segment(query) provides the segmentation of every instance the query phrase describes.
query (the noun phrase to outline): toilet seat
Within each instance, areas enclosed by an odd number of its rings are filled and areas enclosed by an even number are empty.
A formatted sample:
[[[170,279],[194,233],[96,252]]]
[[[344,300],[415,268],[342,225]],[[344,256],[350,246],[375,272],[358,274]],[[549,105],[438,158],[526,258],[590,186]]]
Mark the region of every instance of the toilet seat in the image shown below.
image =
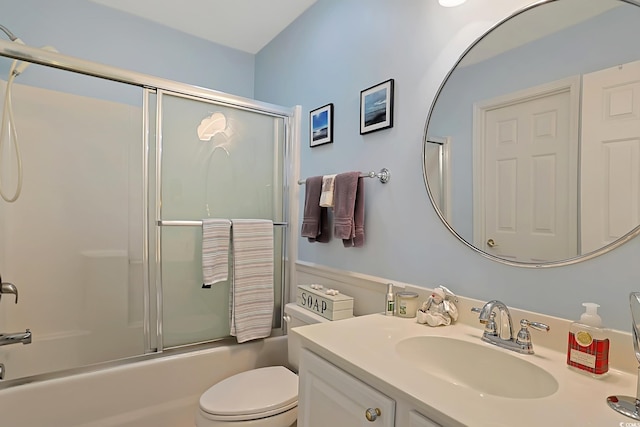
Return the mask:
[[[223,421],[245,421],[277,415],[296,407],[298,402],[298,376],[283,366],[272,366],[239,373],[220,382],[211,387],[201,396],[199,404],[207,419]]]

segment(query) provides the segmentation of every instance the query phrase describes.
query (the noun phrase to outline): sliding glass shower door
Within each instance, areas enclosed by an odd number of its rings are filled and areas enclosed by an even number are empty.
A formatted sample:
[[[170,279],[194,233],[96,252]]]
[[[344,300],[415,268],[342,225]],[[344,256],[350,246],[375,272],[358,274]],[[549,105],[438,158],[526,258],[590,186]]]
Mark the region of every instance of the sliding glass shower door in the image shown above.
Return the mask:
[[[201,220],[207,218],[238,218],[269,219],[279,223],[285,220],[284,192],[285,124],[283,117],[229,106],[207,100],[165,92],[158,92],[158,121],[156,153],[158,207],[154,224],[160,250],[157,283],[161,283],[161,339],[160,348],[168,348],[196,342],[213,340],[229,336],[229,281],[217,283],[210,288],[203,288],[201,255],[202,239]],[[274,230],[275,296],[278,306],[275,311],[274,324],[278,324],[283,274],[284,228],[276,226]]]
[[[89,76],[33,63],[12,85],[0,79],[0,100],[10,91],[13,105],[12,124],[18,130],[20,159],[15,145],[6,138],[0,149],[0,185],[7,194],[14,194],[22,175],[22,192],[14,204],[0,199],[0,274],[2,281],[14,284],[20,296],[6,295],[0,301],[0,333],[31,332],[31,343],[0,346],[0,359],[5,375],[0,388],[20,383],[25,378],[90,369],[102,364],[123,363],[169,348],[229,337],[229,281],[216,284],[209,289],[202,288],[201,221],[206,218],[270,219],[274,221],[274,327],[280,327],[287,213],[286,189],[287,133],[294,113],[289,109],[151,77],[95,65]],[[65,56],[56,64],[76,63]]]

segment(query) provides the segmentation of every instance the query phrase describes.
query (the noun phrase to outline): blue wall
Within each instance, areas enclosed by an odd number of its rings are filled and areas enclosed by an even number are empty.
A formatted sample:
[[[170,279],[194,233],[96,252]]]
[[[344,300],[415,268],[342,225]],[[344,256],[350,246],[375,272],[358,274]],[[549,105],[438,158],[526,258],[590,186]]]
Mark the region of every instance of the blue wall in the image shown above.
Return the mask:
[[[607,326],[629,331],[628,293],[640,287],[640,265],[637,261],[640,239],[636,239],[612,252],[589,261],[566,267],[535,270],[502,265],[478,255],[451,235],[437,217],[428,199],[422,176],[422,140],[426,117],[441,81],[469,44],[498,21],[529,2],[524,0],[483,2],[471,0],[459,8],[440,8],[435,0],[320,0],[256,56],[256,99],[283,105],[303,105],[303,116],[301,158],[301,177],[353,170],[377,170],[385,166],[392,171],[392,181],[384,185],[375,180],[366,180],[366,247],[345,249],[339,241],[322,244],[299,239],[299,259],[333,267],[429,287],[444,284],[460,294],[485,300],[497,298],[512,306],[566,318],[577,318],[582,311],[581,302],[592,301],[601,304],[600,312]],[[361,136],[359,132],[359,91],[390,78],[395,79],[395,123],[393,128]],[[308,111],[331,102],[335,105],[334,143],[313,148],[308,147]]]
[[[254,91],[254,55],[222,46],[86,0],[21,0],[17,1],[3,1],[0,17],[0,23],[8,28],[28,45],[38,47],[49,45],[55,46],[59,52],[84,59],[143,73],[251,98]],[[20,83],[79,92],[83,92],[77,85],[88,85],[87,81],[65,73],[51,74],[32,66],[15,81]],[[105,99],[120,99],[125,89],[120,89],[113,85],[107,85],[103,92]],[[3,59],[0,63],[0,78],[6,80],[10,61]]]
[[[301,177],[352,170],[377,170],[385,166],[392,171],[392,180],[384,186],[375,180],[366,180],[366,247],[345,249],[337,240],[325,245],[299,240],[299,259],[325,265],[430,287],[443,283],[462,295],[483,299],[498,298],[510,305],[566,318],[578,318],[583,300],[602,304],[601,315],[608,326],[629,331],[628,293],[640,287],[639,238],[611,253],[570,267],[534,270],[505,266],[479,256],[448,233],[428,201],[422,177],[421,154],[425,120],[440,83],[466,47],[491,26],[515,10],[528,4],[529,0],[470,1],[458,8],[440,8],[435,0],[320,0],[256,56],[225,48],[83,0],[22,0],[3,3],[0,21],[31,46],[55,45],[60,52],[115,66],[209,88],[287,106],[302,104],[305,117],[302,128]],[[359,134],[359,91],[390,78],[395,79],[395,127],[363,136]],[[308,111],[331,102],[335,104],[335,143],[310,149],[308,145]],[[45,84],[31,68],[20,77],[22,83]],[[0,62],[0,73],[6,74],[7,62]],[[60,84],[68,87],[74,84],[60,78]]]

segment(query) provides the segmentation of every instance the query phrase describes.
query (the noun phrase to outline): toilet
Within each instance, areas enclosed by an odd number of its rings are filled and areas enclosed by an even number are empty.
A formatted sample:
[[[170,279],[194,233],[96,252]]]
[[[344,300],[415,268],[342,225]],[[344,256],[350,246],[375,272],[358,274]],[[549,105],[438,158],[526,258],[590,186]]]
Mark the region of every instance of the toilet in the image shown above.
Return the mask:
[[[296,426],[298,397],[298,376],[284,366],[271,366],[246,371],[232,376],[212,386],[201,396],[196,416],[196,427],[287,427]],[[294,327],[330,321],[293,303],[289,303],[284,308],[287,331]],[[289,334],[288,339],[288,360],[291,367],[297,370],[299,357],[299,343]]]

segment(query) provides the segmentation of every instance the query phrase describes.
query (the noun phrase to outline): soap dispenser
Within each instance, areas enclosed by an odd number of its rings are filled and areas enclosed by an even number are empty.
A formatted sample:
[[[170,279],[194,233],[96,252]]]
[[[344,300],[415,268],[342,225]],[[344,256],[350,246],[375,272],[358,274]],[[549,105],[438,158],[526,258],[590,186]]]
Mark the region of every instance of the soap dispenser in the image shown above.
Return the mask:
[[[581,316],[579,321],[573,322],[570,326],[568,340],[567,363],[570,368],[589,374],[597,378],[601,377],[608,372],[609,364],[609,340],[602,325],[602,321],[600,317],[597,313],[598,304],[590,303],[582,303],[586,310]]]

